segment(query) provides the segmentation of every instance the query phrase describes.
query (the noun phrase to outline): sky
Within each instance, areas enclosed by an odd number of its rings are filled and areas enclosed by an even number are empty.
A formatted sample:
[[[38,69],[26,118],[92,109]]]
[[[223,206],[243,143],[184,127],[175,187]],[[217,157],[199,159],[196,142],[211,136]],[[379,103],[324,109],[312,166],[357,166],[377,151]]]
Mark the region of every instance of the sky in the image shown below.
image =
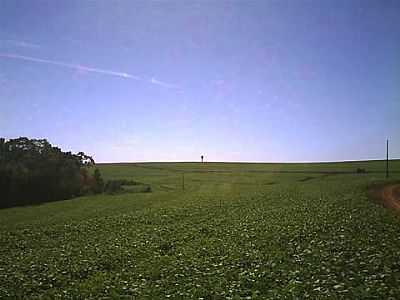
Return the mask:
[[[400,158],[400,1],[337,0],[289,1],[284,0],[214,1],[74,0],[42,1],[0,0],[0,136],[11,139],[22,136],[47,139],[64,150],[81,151],[93,156],[97,162],[164,161],[199,161],[202,154],[209,161],[288,162],[378,159],[385,156],[386,139],[390,140],[390,156]]]

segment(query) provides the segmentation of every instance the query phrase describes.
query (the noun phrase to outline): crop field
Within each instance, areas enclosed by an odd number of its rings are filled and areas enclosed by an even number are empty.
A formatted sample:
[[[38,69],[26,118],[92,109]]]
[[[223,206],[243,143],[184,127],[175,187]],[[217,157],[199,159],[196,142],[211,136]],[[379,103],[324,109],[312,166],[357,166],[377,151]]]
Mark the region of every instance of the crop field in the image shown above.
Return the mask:
[[[400,217],[394,212],[385,208],[378,202],[368,197],[367,188],[371,183],[384,181],[384,161],[362,162],[303,164],[187,163],[103,164],[98,166],[105,179],[131,179],[151,186],[151,193],[130,192],[114,195],[97,195],[27,207],[0,209],[0,299],[400,299]],[[392,161],[390,180],[400,180],[400,161]],[[356,168],[365,168],[366,173],[355,174]]]

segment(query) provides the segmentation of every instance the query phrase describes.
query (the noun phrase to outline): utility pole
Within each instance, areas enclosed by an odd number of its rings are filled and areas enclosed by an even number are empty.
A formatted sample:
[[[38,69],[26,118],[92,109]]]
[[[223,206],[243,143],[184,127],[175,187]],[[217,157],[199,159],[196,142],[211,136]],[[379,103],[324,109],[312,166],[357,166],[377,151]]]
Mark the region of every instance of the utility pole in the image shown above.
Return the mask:
[[[387,138],[386,149],[386,178],[389,178],[389,141]]]

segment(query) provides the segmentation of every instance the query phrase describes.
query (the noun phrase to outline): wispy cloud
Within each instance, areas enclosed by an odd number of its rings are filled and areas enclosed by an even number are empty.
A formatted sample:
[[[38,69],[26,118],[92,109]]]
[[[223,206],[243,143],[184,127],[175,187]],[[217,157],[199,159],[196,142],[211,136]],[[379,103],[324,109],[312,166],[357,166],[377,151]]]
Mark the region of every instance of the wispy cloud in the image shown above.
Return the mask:
[[[32,62],[49,64],[57,66],[71,69],[79,71],[84,71],[98,73],[106,75],[115,76],[125,78],[140,80],[140,77],[131,74],[109,70],[74,64],[71,64],[59,61],[45,59],[15,54],[6,54],[0,53],[0,57],[28,61]]]
[[[32,43],[20,40],[7,39],[5,40],[0,40],[0,45],[8,45],[25,48],[36,49],[40,48],[41,46],[37,44]]]

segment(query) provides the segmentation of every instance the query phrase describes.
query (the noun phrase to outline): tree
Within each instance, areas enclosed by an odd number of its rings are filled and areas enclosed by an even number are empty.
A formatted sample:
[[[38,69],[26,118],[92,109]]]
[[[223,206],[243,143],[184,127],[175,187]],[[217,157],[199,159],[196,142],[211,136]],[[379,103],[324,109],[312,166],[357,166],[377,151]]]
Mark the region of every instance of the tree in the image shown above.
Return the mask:
[[[88,175],[86,170],[87,166],[94,165],[93,158],[81,152],[75,155],[70,152],[63,152],[59,147],[54,147],[45,139],[29,139],[25,137],[7,140],[0,138],[0,207],[6,207],[19,205],[34,204],[49,201],[53,201],[71,198],[92,189],[96,192],[102,190],[103,183],[99,171],[95,172],[96,178]],[[83,188],[91,181],[95,183],[87,189]]]
[[[95,165],[95,163],[94,159],[90,156],[89,156],[82,152],[79,152],[79,153],[75,155],[79,160],[82,165],[91,166]]]

